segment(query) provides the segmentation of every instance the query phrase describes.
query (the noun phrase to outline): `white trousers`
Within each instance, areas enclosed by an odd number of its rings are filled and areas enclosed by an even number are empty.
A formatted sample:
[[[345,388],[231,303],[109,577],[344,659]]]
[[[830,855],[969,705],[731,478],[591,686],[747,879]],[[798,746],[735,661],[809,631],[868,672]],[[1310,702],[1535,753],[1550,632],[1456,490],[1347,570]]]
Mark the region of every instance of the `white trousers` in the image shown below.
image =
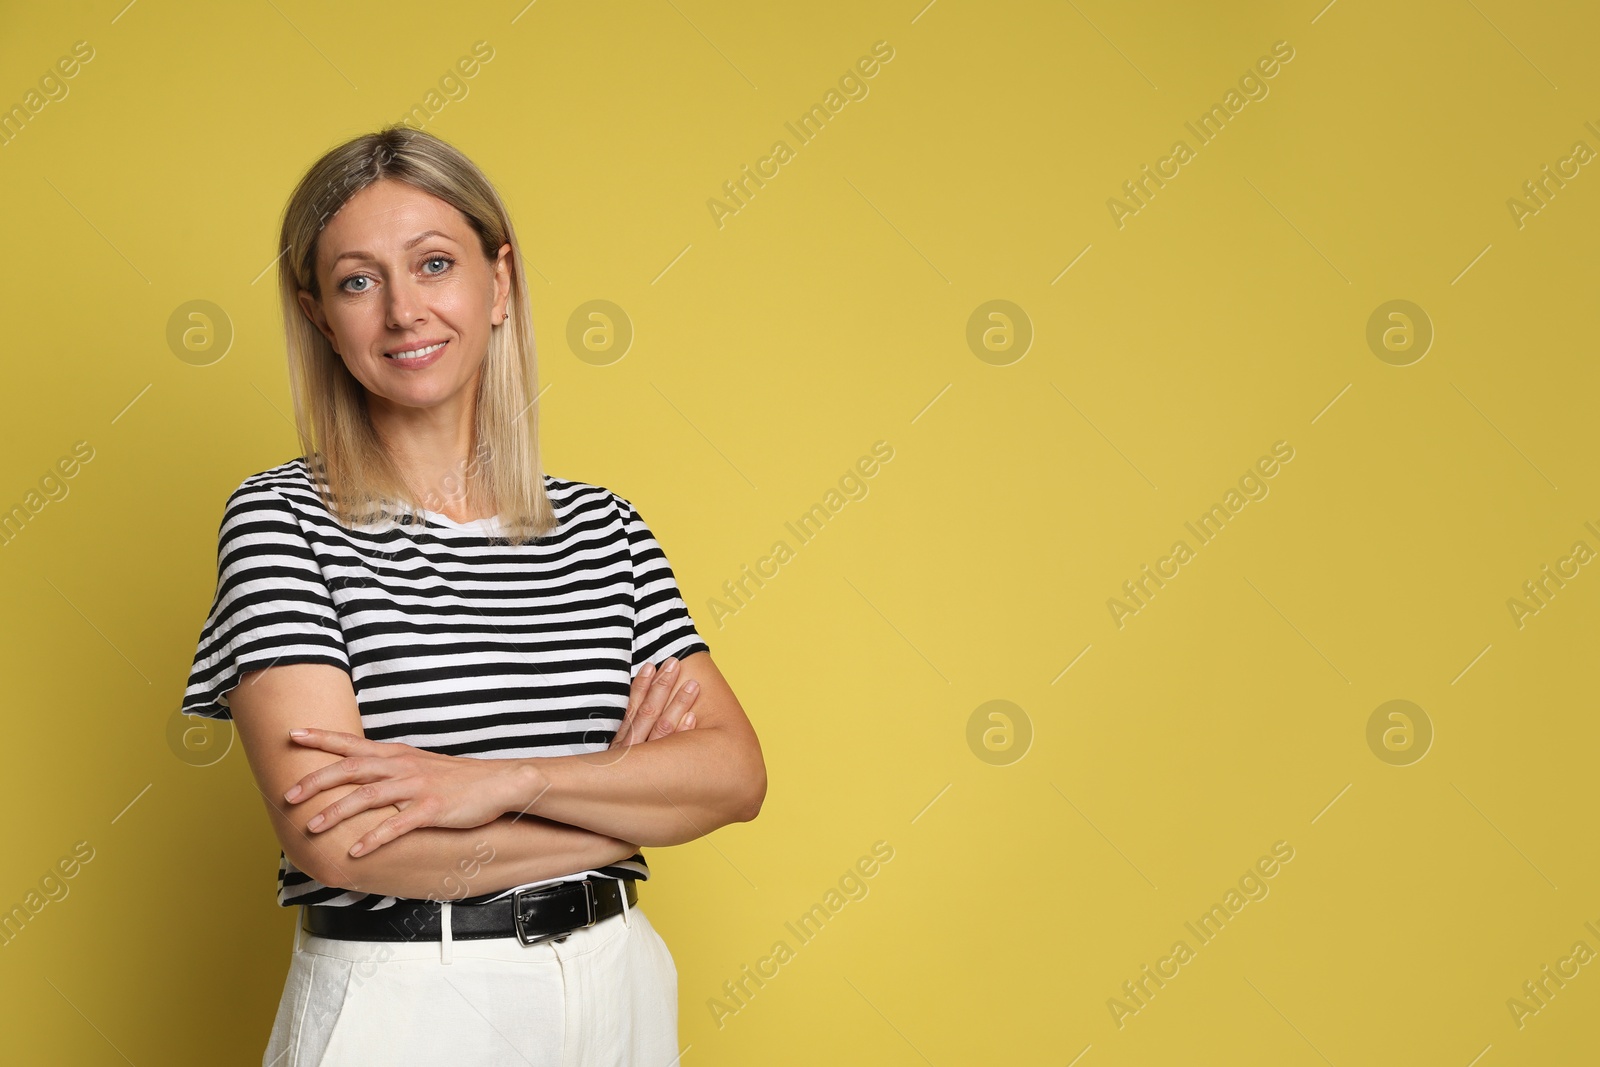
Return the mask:
[[[368,942],[321,938],[305,932],[298,921],[290,967],[263,1062],[264,1067],[436,1067],[459,1064],[523,1067],[677,1067],[677,971],[669,949],[638,905],[557,941],[525,946],[515,937],[456,941],[448,936],[449,903],[441,908],[447,937],[440,942]]]

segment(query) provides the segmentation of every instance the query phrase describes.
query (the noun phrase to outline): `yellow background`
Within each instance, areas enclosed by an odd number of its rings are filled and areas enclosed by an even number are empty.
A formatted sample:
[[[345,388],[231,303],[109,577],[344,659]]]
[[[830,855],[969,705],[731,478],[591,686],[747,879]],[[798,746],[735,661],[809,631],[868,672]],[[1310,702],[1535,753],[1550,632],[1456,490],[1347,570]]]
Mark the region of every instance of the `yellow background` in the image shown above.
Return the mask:
[[[546,470],[614,488],[636,502],[664,542],[698,624],[760,733],[771,781],[762,816],[651,857],[645,905],[678,961],[684,1064],[1574,1064],[1594,1062],[1600,967],[1594,960],[1519,1028],[1506,1002],[1600,927],[1594,698],[1600,579],[1592,562],[1519,628],[1507,603],[1580,540],[1600,551],[1593,350],[1600,179],[1592,162],[1519,228],[1506,203],[1600,124],[1594,11],[1580,3],[1186,4],[653,3],[164,5],[6,5],[0,104],[16,103],[81,39],[96,55],[0,154],[7,383],[0,508],[18,504],[80,439],[96,454],[0,553],[8,738],[0,791],[9,826],[0,908],[20,902],[81,839],[95,855],[0,955],[9,1058],[79,1064],[256,1062],[282,987],[296,913],[273,904],[276,846],[240,748],[203,767],[173,742],[173,721],[214,582],[215,525],[240,479],[295,456],[273,261],[278,213],[304,167],[333,144],[400,118],[482,39],[495,55],[427,125],[481,165],[510,204],[526,256],[541,359]],[[706,204],[882,39],[895,56],[737,215],[717,226]],[[1106,606],[1281,439],[1295,457],[1121,629]],[[711,601],[882,439],[894,458],[736,614],[719,619]],[[228,354],[206,367],[179,360],[165,339],[172,311],[191,299],[222,307],[235,334]],[[596,367],[567,346],[568,317],[594,298],[623,307],[636,333],[624,359]],[[1365,340],[1373,310],[1399,298],[1423,308],[1436,334],[1423,359],[1391,366]],[[1368,748],[1368,718],[1395,698],[1418,704],[1435,734],[1423,759],[1397,767]],[[1019,305],[1035,335],[1023,357],[995,366],[967,346],[968,318],[995,298]],[[1295,56],[1204,148],[1185,130],[1280,40]],[[1279,840],[1295,853],[1209,945],[1185,931]],[[785,930],[879,840],[895,853],[808,945]],[[969,744],[969,720],[990,700],[1014,702],[1033,734],[1023,758],[997,766]],[[1119,229],[1106,202],[1182,137],[1197,156]],[[1195,957],[1120,1028],[1106,1003],[1183,938]],[[709,1003],[782,938],[795,956],[719,1027]]]

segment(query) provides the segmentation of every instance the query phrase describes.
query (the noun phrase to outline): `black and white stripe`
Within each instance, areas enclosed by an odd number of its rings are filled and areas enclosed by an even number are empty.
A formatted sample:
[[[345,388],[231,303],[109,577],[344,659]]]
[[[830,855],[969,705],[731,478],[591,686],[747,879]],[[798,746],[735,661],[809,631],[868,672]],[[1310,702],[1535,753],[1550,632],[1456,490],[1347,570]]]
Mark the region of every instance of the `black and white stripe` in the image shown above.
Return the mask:
[[[228,499],[218,534],[218,582],[181,704],[185,715],[232,719],[227,695],[247,672],[276,664],[324,662],[350,672],[366,737],[477,759],[528,757],[604,751],[620,726],[632,677],[645,664],[708,650],[686,608],[668,558],[632,503],[599,485],[543,476],[559,524],[551,534],[518,547],[494,540],[498,519],[461,523],[429,511],[422,522],[344,527],[322,506],[302,457],[246,478]],[[398,898],[325,886],[296,869],[280,851],[278,903],[382,908],[394,906]],[[637,854],[615,864],[546,881],[585,877],[649,878],[644,856]],[[460,898],[456,903],[478,903],[512,894],[510,889]]]

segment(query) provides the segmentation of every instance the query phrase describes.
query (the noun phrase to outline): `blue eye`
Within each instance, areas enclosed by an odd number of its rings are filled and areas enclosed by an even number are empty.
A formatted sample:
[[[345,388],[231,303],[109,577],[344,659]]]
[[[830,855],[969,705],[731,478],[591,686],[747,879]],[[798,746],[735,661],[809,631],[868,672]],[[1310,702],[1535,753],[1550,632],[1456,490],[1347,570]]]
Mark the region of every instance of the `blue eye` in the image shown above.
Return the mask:
[[[372,279],[364,275],[354,275],[339,284],[340,291],[354,295],[369,291],[371,286],[366,286],[359,289],[351,288],[351,283],[358,281],[370,282]],[[454,264],[454,260],[448,256],[440,254],[428,257],[423,263],[441,262],[446,265],[438,271],[424,271],[427,276],[438,276],[443,274]]]

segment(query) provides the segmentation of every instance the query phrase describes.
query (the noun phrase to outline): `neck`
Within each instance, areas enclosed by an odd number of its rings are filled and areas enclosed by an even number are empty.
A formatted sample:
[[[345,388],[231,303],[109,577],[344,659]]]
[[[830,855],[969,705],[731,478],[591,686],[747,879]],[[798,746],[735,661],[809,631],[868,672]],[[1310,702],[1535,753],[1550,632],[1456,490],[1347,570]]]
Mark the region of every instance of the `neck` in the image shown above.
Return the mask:
[[[424,508],[456,518],[473,517],[481,510],[489,511],[474,478],[470,477],[478,465],[471,463],[473,452],[473,409],[470,397],[463,403],[454,400],[423,409],[395,405],[369,393],[369,415],[378,434],[405,483]]]

